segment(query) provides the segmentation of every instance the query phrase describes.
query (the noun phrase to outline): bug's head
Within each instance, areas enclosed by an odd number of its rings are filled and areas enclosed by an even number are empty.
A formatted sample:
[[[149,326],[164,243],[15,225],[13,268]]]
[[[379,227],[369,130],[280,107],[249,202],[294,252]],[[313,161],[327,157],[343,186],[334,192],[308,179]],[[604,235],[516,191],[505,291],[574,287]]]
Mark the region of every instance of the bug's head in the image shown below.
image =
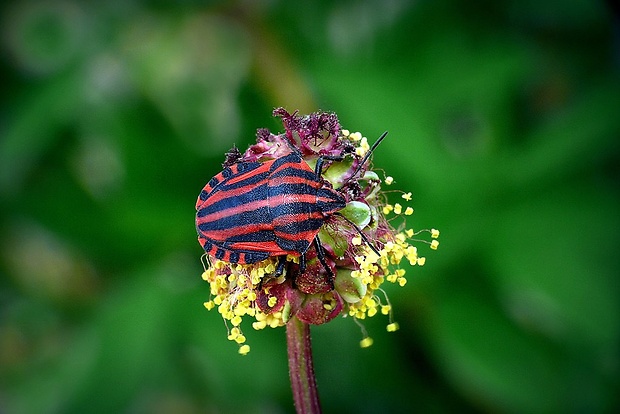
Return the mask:
[[[331,185],[324,185],[317,190],[317,202],[319,209],[326,218],[341,210],[345,207],[347,202],[344,196],[339,191],[332,188]]]

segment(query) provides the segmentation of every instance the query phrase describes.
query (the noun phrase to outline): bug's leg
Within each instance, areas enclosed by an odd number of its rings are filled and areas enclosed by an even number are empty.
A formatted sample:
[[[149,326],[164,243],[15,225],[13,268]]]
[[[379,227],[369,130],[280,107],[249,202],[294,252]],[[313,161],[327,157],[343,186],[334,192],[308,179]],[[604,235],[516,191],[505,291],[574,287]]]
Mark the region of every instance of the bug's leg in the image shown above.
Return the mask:
[[[212,266],[211,262],[207,253],[203,253],[205,254],[201,255],[201,262],[203,266],[204,271],[206,272],[208,268],[209,269],[213,267]]]
[[[279,257],[278,262],[274,275],[276,278],[281,277],[284,271],[284,267],[286,263],[286,256],[283,255]]]
[[[321,155],[317,160],[315,167],[315,173],[317,177],[320,177],[322,173],[322,168],[325,160],[332,161],[343,161],[344,157],[345,156],[337,156]]]
[[[305,272],[306,266],[306,259],[305,254],[302,254],[299,258],[299,273],[301,274]]]
[[[333,291],[334,288],[334,282],[335,276],[332,270],[326,261],[325,256],[325,252],[321,244],[320,240],[317,235],[314,239],[314,245],[317,253],[317,257],[325,269],[328,275],[328,279],[330,286]]]
[[[322,167],[324,163],[324,159],[323,157],[319,157],[317,160],[315,167],[315,173],[317,177],[321,177],[320,176],[322,172]]]
[[[294,272],[293,271],[292,276],[290,276],[292,284],[292,287],[295,288],[297,287],[296,283],[296,279],[297,275],[303,274],[305,272],[306,266],[306,261],[305,254],[301,254],[299,257],[299,269],[298,273]]]

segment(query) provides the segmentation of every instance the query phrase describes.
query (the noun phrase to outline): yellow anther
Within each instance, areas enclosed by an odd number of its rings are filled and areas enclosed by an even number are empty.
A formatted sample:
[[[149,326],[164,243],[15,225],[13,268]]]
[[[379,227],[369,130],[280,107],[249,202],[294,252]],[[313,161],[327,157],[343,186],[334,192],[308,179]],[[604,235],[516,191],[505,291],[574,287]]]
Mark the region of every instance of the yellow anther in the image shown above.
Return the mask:
[[[394,332],[398,330],[399,328],[399,326],[397,322],[394,322],[387,325],[386,328],[388,332]]]
[[[357,246],[361,245],[362,244],[362,240],[361,236],[354,236],[351,241],[352,245]]]
[[[346,137],[350,135],[350,131],[346,129],[342,129],[341,132],[344,137]]]
[[[262,320],[263,321],[256,321],[252,323],[252,325],[253,329],[258,330],[264,329],[267,325],[266,321]]]
[[[238,352],[242,355],[247,355],[250,351],[250,346],[246,344],[240,347]]]
[[[367,348],[373,345],[373,339],[370,337],[366,337],[360,341],[360,347],[363,348]]]
[[[384,183],[387,185],[391,185],[392,184],[394,180],[393,177],[389,176],[388,176],[384,179]]]
[[[411,201],[412,195],[412,193],[410,192],[404,194],[403,193],[401,197],[407,201]]]
[[[362,137],[359,145],[356,149],[356,154],[361,157],[366,155],[370,148],[366,137]],[[362,134],[356,133],[357,134],[361,135]],[[353,134],[350,135],[353,136]]]
[[[214,300],[210,300],[206,302],[204,302],[204,307],[208,310],[214,309],[215,305],[213,301]]]
[[[397,214],[401,214],[402,210],[402,206],[398,203],[395,203],[394,206],[394,213]]]
[[[439,241],[437,240],[433,240],[430,245],[430,248],[434,250],[437,250],[439,243]]]
[[[412,207],[407,207],[405,210],[404,214],[408,216],[408,215],[412,215],[414,211]]]
[[[277,302],[277,298],[274,296],[273,296],[268,299],[268,305],[269,307],[273,307],[275,306]]]
[[[438,238],[440,233],[439,230],[435,229],[431,229],[431,237],[435,239]]]

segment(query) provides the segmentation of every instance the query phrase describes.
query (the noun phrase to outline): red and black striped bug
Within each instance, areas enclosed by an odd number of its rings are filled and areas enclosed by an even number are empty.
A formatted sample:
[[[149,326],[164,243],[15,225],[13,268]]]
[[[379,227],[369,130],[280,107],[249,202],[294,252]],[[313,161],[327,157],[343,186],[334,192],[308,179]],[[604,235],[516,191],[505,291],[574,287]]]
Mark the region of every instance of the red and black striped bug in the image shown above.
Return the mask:
[[[305,272],[305,254],[312,243],[315,247],[317,256],[333,282],[334,274],[326,262],[323,249],[318,236],[318,232],[326,220],[344,208],[347,202],[346,197],[322,177],[322,168],[325,160],[342,162],[344,155],[335,157],[319,156],[314,170],[303,160],[300,152],[291,146],[292,152],[282,157],[264,162],[238,162],[226,168],[211,179],[201,192],[196,203],[196,225],[199,242],[208,255],[230,263],[251,264],[273,257],[279,257],[276,275],[282,274],[286,255],[300,256],[300,273]],[[348,181],[352,180],[359,172],[377,146],[387,136],[386,131],[373,145],[360,162]],[[354,223],[350,222],[372,249],[376,250]]]

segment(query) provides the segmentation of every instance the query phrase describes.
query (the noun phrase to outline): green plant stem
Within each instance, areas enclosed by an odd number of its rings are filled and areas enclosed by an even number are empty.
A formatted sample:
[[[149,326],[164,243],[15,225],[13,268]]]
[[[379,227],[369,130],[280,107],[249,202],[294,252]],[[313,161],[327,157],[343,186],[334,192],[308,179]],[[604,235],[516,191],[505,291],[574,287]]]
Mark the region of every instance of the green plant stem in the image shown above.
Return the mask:
[[[294,316],[287,324],[287,342],[289,365],[289,371],[293,395],[297,413],[300,414],[308,414],[321,413],[319,400],[313,366],[310,333],[310,328],[308,324],[304,323]]]

